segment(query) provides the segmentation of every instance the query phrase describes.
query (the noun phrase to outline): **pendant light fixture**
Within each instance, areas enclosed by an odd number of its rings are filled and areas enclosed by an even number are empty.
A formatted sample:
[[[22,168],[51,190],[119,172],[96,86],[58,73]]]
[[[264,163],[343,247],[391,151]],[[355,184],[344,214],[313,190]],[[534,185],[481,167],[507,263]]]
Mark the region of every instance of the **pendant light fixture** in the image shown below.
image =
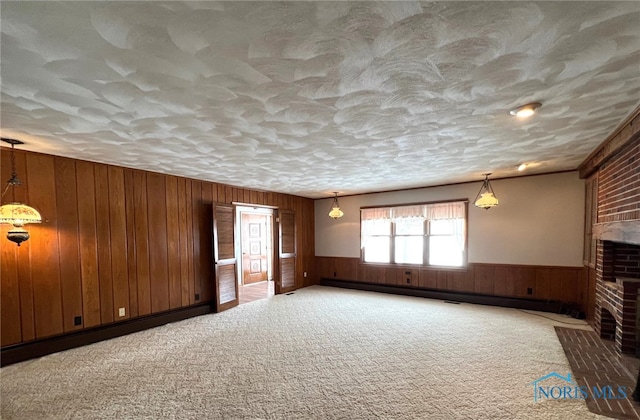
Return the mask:
[[[2,138],[1,140],[11,145],[11,165],[12,173],[2,194],[2,200],[11,186],[12,194],[12,202],[0,206],[0,224],[10,224],[14,227],[8,231],[7,238],[19,246],[23,242],[29,239],[29,233],[22,227],[27,223],[42,223],[42,218],[38,211],[28,205],[16,202],[15,195],[15,187],[21,185],[21,182],[16,174],[14,150],[15,145],[25,144],[21,141],[13,139]]]
[[[332,218],[337,219],[343,216],[344,214],[345,213],[341,210],[339,205],[338,200],[337,192],[334,192],[334,197],[329,215]]]
[[[489,181],[488,177],[492,173],[484,173],[485,178],[479,192],[478,193],[475,200],[475,205],[478,207],[483,208],[487,210],[498,205],[499,201],[495,196],[493,189]]]

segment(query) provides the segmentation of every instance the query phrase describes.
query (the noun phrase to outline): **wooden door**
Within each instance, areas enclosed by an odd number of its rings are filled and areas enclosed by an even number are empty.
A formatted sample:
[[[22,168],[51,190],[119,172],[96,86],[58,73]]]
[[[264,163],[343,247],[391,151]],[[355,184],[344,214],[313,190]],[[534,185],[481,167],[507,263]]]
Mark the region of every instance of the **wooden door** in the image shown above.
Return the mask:
[[[242,247],[242,258],[243,284],[249,284],[268,280],[268,223],[268,215],[242,212],[241,217]]]
[[[278,210],[276,219],[278,226],[279,237],[278,244],[278,273],[275,291],[276,294],[286,293],[296,289],[296,280],[295,276],[296,268],[296,237],[295,212],[288,210]]]
[[[235,215],[235,207],[227,204],[213,203],[213,232],[215,283],[216,294],[215,301],[215,309],[217,313],[238,305],[239,301],[238,296],[237,271],[237,266],[235,254],[235,239],[234,235]]]

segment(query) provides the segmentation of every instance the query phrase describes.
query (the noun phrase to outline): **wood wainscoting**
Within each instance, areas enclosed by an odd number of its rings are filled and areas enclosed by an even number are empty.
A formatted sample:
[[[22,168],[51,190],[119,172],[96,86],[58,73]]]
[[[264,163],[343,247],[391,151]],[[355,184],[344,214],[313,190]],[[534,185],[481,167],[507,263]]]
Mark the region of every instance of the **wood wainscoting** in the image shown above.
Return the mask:
[[[15,150],[16,169],[24,184],[16,189],[16,200],[28,203],[39,210],[45,220],[41,225],[26,225],[32,237],[19,247],[6,239],[7,225],[0,226],[1,326],[1,344],[3,348],[144,318],[196,306],[201,307],[214,301],[215,295],[212,249],[212,204],[236,202],[270,206],[295,212],[297,255],[294,270],[296,288],[312,283],[315,279],[303,277],[304,272],[314,272],[314,203],[311,199],[284,194],[244,189],[221,184],[20,150]],[[1,147],[0,180],[10,179],[11,165],[9,149]]]
[[[533,299],[560,302],[584,311],[587,307],[587,270],[583,267],[568,267],[470,263],[466,268],[458,269],[419,268],[408,266],[393,267],[360,263],[360,258],[328,257],[316,257],[316,269],[319,278],[341,280],[405,288],[437,290],[462,293],[468,293],[509,298]]]
[[[211,304],[205,304],[191,306],[148,316],[134,318],[126,321],[85,329],[70,333],[3,347],[0,362],[1,367],[54,353],[86,345],[136,332],[174,322],[211,313],[213,309]]]

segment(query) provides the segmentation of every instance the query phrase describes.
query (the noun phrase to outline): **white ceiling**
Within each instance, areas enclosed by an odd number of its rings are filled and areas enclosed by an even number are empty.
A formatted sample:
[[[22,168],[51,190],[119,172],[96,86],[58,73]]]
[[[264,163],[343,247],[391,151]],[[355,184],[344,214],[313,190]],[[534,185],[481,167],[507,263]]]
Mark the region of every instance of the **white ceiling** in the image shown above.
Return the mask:
[[[495,177],[516,175],[519,162],[531,163],[528,174],[574,169],[637,106],[640,96],[640,2],[313,2],[1,2],[1,134],[27,141],[26,149],[236,185],[318,198],[336,191],[347,194],[478,180],[488,171]],[[544,105],[530,120],[519,120],[508,115],[508,110],[534,100]]]

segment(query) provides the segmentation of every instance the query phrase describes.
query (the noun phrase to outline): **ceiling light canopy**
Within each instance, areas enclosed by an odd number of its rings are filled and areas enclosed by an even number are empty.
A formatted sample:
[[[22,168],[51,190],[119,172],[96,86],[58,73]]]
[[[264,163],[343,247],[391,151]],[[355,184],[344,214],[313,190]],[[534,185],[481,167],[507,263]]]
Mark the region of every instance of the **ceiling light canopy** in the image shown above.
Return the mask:
[[[487,210],[498,205],[499,201],[495,196],[493,189],[489,181],[488,177],[491,173],[482,174],[486,177],[485,178],[481,187],[476,197],[474,204],[478,207],[483,208]]]
[[[334,197],[329,215],[332,218],[337,219],[343,216],[344,214],[345,213],[341,210],[339,205],[338,200],[337,192],[334,192]]]
[[[511,115],[521,118],[527,118],[531,116],[541,107],[541,103],[535,102],[521,106],[510,111]]]
[[[524,171],[527,167],[528,165],[525,163],[521,163],[517,168],[518,171]]]
[[[15,187],[21,185],[21,182],[16,174],[14,150],[15,145],[25,144],[19,140],[2,138],[2,141],[11,144],[11,163],[12,173],[2,194],[2,199],[11,186],[13,202],[0,206],[0,224],[10,224],[14,227],[8,231],[7,238],[19,246],[23,242],[29,239],[29,233],[22,227],[27,223],[42,223],[42,218],[39,212],[35,209],[25,204],[16,202],[15,195]]]

